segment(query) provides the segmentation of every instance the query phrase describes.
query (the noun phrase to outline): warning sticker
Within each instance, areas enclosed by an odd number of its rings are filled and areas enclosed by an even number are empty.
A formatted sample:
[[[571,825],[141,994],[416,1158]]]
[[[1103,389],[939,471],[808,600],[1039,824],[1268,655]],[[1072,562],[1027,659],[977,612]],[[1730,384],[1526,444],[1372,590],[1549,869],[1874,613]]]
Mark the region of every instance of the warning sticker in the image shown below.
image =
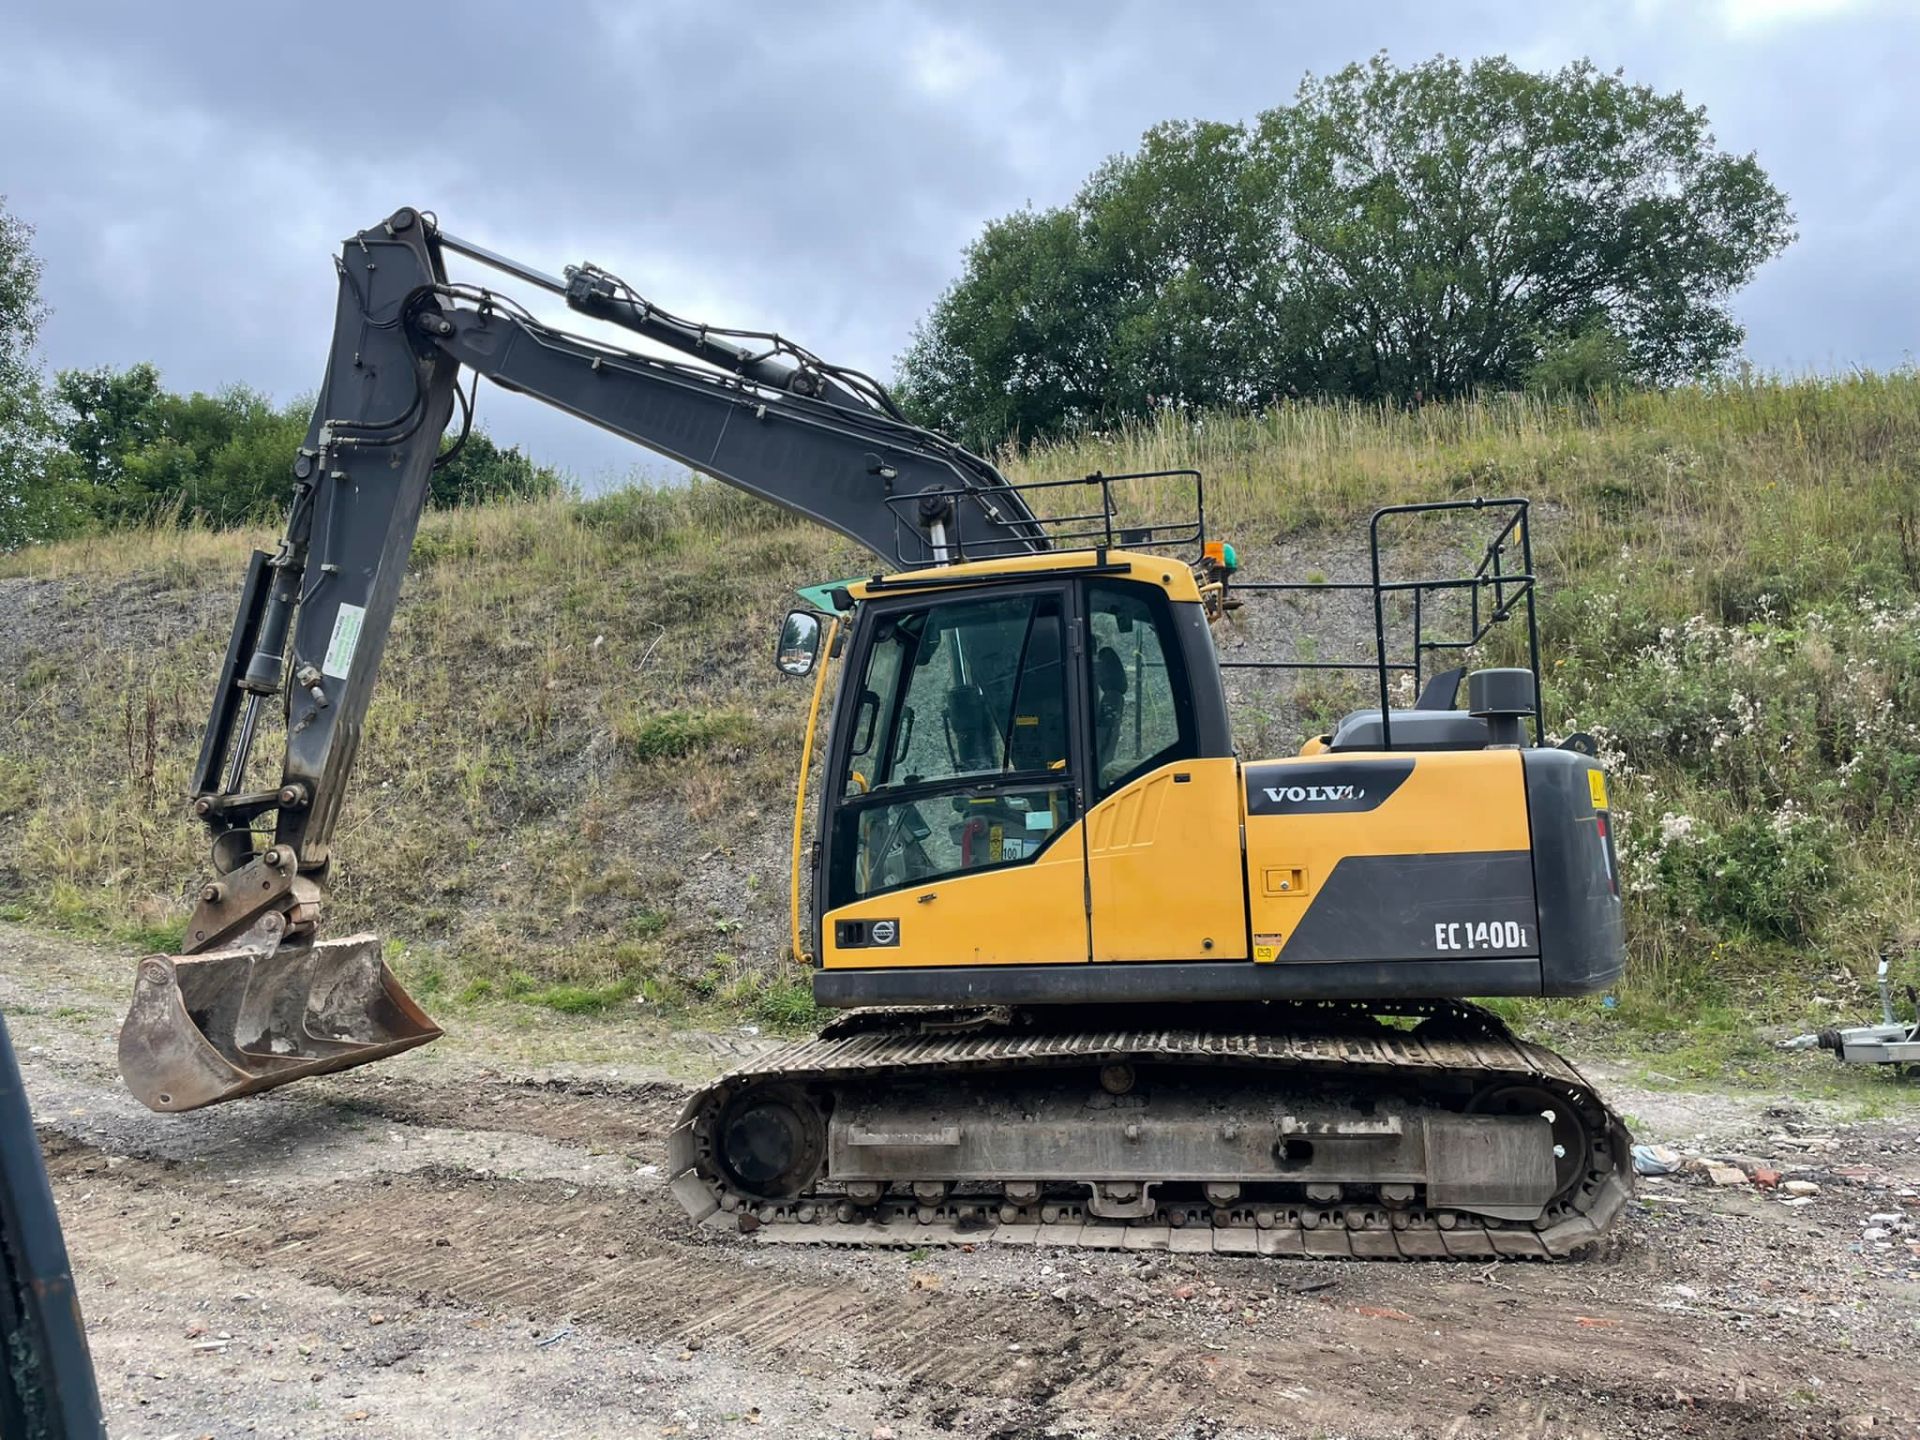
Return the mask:
[[[365,607],[343,603],[340,607],[334,623],[330,640],[321,668],[324,675],[343,679],[348,676],[361,633],[365,612]]]
[[[1596,811],[1608,810],[1608,799],[1604,775],[1598,769],[1591,769],[1586,772],[1593,806]]]
[[[1269,934],[1255,934],[1254,939],[1254,958],[1256,963],[1269,964],[1277,960],[1284,936],[1276,932]]]

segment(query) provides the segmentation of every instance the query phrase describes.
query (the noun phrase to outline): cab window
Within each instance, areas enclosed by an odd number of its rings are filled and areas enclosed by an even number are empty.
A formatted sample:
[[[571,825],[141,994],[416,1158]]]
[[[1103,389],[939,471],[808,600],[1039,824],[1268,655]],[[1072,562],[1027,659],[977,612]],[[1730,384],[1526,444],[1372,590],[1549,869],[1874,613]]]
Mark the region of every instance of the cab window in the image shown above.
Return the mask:
[[[1163,598],[1144,588],[1094,582],[1088,590],[1089,682],[1087,691],[1093,712],[1095,796],[1102,797],[1160,766],[1194,754],[1193,725],[1170,635],[1171,620]]]
[[[1067,732],[1060,596],[1043,594],[950,603],[896,613],[879,620],[857,701],[847,791],[854,794],[973,776],[1065,769]]]
[[[834,820],[829,905],[942,876],[1028,860],[1072,817],[1062,595],[1057,591],[940,602],[891,612],[877,619],[854,702],[842,799]]]

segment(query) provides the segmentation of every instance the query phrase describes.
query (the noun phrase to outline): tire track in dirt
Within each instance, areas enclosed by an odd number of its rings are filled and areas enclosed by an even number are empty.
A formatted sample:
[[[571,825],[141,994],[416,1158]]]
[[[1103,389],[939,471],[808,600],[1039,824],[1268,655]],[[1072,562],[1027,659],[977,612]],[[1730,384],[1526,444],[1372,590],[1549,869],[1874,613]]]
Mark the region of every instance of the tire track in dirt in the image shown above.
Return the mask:
[[[475,1182],[464,1176],[406,1174],[378,1186],[332,1185],[312,1196],[278,1195],[270,1208],[247,1204],[229,1188],[205,1186],[165,1163],[124,1160],[109,1168],[97,1151],[56,1137],[49,1145],[51,1171],[62,1185],[114,1188],[128,1211],[127,1244],[144,1248],[157,1228],[186,1248],[299,1274],[303,1279],[363,1293],[561,1318],[624,1335],[692,1347],[725,1343],[758,1358],[824,1374],[851,1364],[888,1373],[912,1391],[958,1392],[979,1401],[1009,1402],[1059,1389],[1067,1379],[1057,1341],[1066,1327],[1041,1317],[1008,1315],[988,1302],[924,1291],[887,1295],[852,1284],[783,1274],[728,1245],[675,1244],[646,1236],[649,1204],[629,1197],[588,1194],[550,1183]],[[1147,1432],[1177,1416],[1186,1403],[1178,1393],[1156,1394],[1141,1405]]]
[[[511,1183],[431,1170],[274,1195],[271,1205],[163,1162],[106,1158],[83,1143],[49,1139],[55,1180],[125,1207],[125,1245],[150,1248],[155,1230],[183,1248],[178,1268],[184,1279],[196,1250],[358,1293],[567,1321],[654,1344],[725,1348],[813,1379],[858,1367],[922,1407],[937,1425],[1008,1440],[1090,1421],[1101,1434],[1161,1436],[1203,1423],[1225,1428],[1287,1425],[1351,1433],[1357,1395],[1374,1434],[1471,1434],[1533,1425],[1538,1375],[1563,1376],[1609,1434],[1748,1436],[1778,1423],[1765,1401],[1793,1385],[1771,1356],[1741,1355],[1754,1398],[1715,1395],[1722,1378],[1672,1316],[1623,1315],[1582,1355],[1566,1346],[1576,1315],[1543,1315],[1521,1332],[1476,1310],[1467,1285],[1417,1327],[1338,1305],[1306,1305],[1286,1334],[1252,1330],[1204,1343],[1172,1322],[1125,1313],[1077,1315],[1072,1305],[1033,1294],[963,1294],[879,1285],[799,1268],[718,1236],[677,1242],[661,1235],[670,1205],[663,1195],[594,1191],[547,1181]],[[1473,1379],[1436,1406],[1431,1362]],[[1499,1324],[1500,1344],[1488,1345],[1487,1326]]]
[[[354,1081],[335,1079],[316,1082],[306,1089],[307,1097],[343,1111],[403,1124],[525,1134],[555,1142],[584,1144],[596,1150],[631,1151],[661,1143],[676,1122],[691,1090],[666,1082],[617,1085],[593,1081],[559,1081],[479,1080],[461,1085],[370,1077]]]

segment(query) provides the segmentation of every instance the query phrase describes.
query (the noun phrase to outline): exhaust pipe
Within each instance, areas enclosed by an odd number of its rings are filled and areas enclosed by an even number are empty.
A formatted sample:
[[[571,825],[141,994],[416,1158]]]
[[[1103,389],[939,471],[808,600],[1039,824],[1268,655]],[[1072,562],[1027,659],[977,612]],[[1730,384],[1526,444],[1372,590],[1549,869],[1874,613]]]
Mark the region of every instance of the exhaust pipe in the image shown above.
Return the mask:
[[[406,993],[382,958],[378,936],[362,935],[266,950],[242,947],[181,956],[151,955],[139,963],[132,1004],[119,1038],[119,1066],[128,1089],[149,1108],[162,1113],[187,1111],[258,1093],[304,1078],[373,1062],[437,1039],[443,1032]]]

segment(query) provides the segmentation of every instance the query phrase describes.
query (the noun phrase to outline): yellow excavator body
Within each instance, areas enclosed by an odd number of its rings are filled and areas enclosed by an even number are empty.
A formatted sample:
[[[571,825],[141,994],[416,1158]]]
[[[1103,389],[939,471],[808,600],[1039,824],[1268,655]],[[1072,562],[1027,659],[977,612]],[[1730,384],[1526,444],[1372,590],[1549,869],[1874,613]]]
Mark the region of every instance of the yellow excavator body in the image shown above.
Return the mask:
[[[384,963],[378,937],[321,938],[334,835],[429,481],[469,370],[841,532],[882,558],[882,574],[814,590],[780,627],[777,668],[815,679],[793,825],[793,952],[812,967],[815,1000],[844,1016],[694,1094],[669,1142],[671,1187],[691,1215],[782,1239],[907,1245],[979,1238],[1275,1254],[1562,1257],[1591,1247],[1623,1205],[1630,1176],[1625,1127],[1565,1060],[1520,1040],[1467,996],[1588,995],[1613,983],[1624,957],[1607,788],[1590,745],[1546,736],[1528,504],[1504,497],[1385,507],[1371,521],[1368,581],[1246,582],[1231,546],[1207,534],[1202,477],[1189,470],[1012,484],[986,460],[910,422],[878,383],[779,338],[683,322],[591,264],[553,276],[447,234],[428,213],[404,208],[343,245],[335,337],[277,549],[253,554],[190,790],[215,856],[178,956],[142,960],[119,1052],[128,1087],[155,1111],[189,1110],[405,1052],[441,1033]],[[1351,672],[1370,699],[1288,757],[1248,759],[1233,742],[1226,676],[1244,668]],[[1364,660],[1222,658],[1212,634],[1246,604],[1305,593],[1372,606],[1374,653]],[[570,309],[688,356],[677,362],[570,333],[445,273],[450,251],[562,296]],[[1496,527],[1466,573],[1393,578],[1382,530],[1420,513]],[[263,787],[249,761],[268,703],[284,712],[279,779]],[[1500,646],[1514,663],[1467,669]]]

